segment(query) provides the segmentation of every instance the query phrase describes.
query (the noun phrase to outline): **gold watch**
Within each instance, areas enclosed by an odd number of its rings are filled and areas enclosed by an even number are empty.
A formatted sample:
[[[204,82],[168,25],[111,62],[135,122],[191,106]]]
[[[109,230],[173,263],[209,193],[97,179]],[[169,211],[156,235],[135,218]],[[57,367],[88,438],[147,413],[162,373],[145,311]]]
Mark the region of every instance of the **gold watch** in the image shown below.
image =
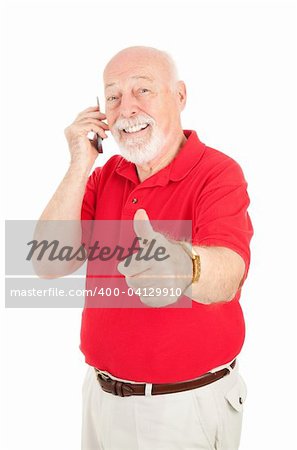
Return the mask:
[[[185,241],[181,241],[183,242],[179,242],[180,244],[189,256],[191,257],[193,266],[193,270],[192,283],[196,283],[199,281],[201,270],[201,266],[200,255],[195,251],[190,243]]]

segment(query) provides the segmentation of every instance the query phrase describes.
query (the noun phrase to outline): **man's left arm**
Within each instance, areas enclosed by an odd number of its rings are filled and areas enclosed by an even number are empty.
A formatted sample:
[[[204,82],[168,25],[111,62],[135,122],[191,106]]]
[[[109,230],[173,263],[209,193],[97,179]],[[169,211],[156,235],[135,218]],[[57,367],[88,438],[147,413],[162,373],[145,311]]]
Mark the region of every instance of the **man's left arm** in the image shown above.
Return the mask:
[[[225,158],[212,173],[207,182],[204,189],[193,206],[192,233],[192,242],[187,243],[192,246],[200,258],[199,280],[192,282],[194,265],[191,257],[185,250],[183,242],[172,241],[162,234],[155,231],[150,223],[150,219],[145,210],[137,210],[134,219],[135,234],[148,244],[154,239],[157,246],[164,247],[170,257],[162,261],[153,260],[140,262],[133,258],[129,267],[124,267],[122,262],[119,266],[119,271],[125,275],[128,286],[141,293],[141,288],[157,289],[156,294],[162,288],[166,294],[166,288],[177,293],[181,291],[194,301],[206,304],[232,300],[242,285],[248,273],[250,258],[249,244],[253,233],[253,228],[247,211],[249,200],[245,178],[239,165],[229,158]],[[141,301],[152,306],[165,306],[176,301],[180,295],[169,297],[143,298],[140,294]]]
[[[194,264],[191,257],[192,249],[187,250],[189,243],[174,241],[155,231],[152,226],[145,210],[137,210],[134,219],[134,226],[136,234],[140,241],[140,246],[147,247],[154,242],[155,248],[163,249],[166,256],[160,260],[156,257],[148,259],[139,260],[136,254],[129,258],[129,265],[123,261],[118,266],[119,271],[125,275],[127,284],[137,293],[143,303],[153,307],[161,307],[174,303],[182,294],[199,303],[208,304],[223,301],[229,301],[233,299],[242,282],[247,271],[247,267],[242,257],[237,253],[229,248],[214,246],[195,246],[194,250],[199,255],[199,277],[193,284]],[[149,289],[152,295],[147,295]]]
[[[212,246],[206,247],[198,246],[194,246],[193,249],[200,259],[199,270],[200,268],[199,279],[197,282],[191,283],[184,293],[186,295],[193,300],[202,303],[208,304],[223,301],[229,301],[233,299],[242,283],[245,272],[245,263],[242,257],[237,253],[229,248]]]

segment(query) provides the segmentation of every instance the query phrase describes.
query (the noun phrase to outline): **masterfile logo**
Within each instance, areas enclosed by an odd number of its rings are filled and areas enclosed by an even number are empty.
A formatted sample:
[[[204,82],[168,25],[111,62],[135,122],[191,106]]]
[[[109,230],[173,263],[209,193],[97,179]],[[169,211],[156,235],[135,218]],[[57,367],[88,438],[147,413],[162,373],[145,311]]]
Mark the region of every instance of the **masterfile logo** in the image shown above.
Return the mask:
[[[191,221],[151,221],[154,231],[152,238],[137,236],[135,232],[135,223],[131,220],[115,221],[104,220],[100,221],[6,221],[6,307],[67,307],[110,308],[138,308],[149,307],[140,300],[146,297],[155,298],[172,297],[173,304],[168,307],[191,307],[191,303],[187,297],[183,296],[181,290],[170,288],[170,274],[161,277],[157,272],[149,276],[145,271],[142,276],[143,280],[137,290],[133,289],[119,269],[119,264],[126,268],[135,263],[146,264],[152,261],[157,268],[159,264],[167,264],[171,257],[170,252],[158,237],[163,236],[172,243],[181,240],[191,241],[192,227]]]

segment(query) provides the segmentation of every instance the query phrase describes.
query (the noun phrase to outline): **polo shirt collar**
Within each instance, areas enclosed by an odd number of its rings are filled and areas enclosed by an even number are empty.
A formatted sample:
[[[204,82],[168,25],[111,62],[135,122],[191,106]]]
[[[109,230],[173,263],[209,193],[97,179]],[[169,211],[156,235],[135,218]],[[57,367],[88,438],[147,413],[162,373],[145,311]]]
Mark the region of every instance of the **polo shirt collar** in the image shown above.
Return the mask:
[[[158,185],[165,186],[170,180],[175,181],[179,181],[186,177],[187,175],[200,160],[205,150],[205,145],[199,139],[196,132],[192,130],[184,130],[184,135],[186,136],[187,140],[174,159],[165,167],[141,183],[146,186],[154,186]],[[127,161],[122,157],[116,168],[116,172],[120,175],[130,180],[135,184],[140,184],[135,164]]]

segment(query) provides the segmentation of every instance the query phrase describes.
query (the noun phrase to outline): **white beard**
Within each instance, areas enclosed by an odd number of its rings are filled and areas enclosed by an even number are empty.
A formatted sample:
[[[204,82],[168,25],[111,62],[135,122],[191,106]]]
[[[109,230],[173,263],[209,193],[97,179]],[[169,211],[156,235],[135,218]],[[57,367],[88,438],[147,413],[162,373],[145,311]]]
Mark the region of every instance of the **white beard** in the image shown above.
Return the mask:
[[[111,129],[113,136],[117,143],[119,147],[120,151],[122,155],[127,161],[140,165],[147,163],[151,161],[159,154],[160,154],[165,143],[165,136],[157,128],[153,119],[149,117],[150,128],[152,128],[150,137],[142,137],[138,136],[133,139],[133,134],[124,144],[121,140],[120,134],[118,128],[117,122]],[[141,122],[146,116],[141,115]],[[123,120],[120,120],[121,126],[123,126]],[[131,121],[130,119],[129,125]]]

